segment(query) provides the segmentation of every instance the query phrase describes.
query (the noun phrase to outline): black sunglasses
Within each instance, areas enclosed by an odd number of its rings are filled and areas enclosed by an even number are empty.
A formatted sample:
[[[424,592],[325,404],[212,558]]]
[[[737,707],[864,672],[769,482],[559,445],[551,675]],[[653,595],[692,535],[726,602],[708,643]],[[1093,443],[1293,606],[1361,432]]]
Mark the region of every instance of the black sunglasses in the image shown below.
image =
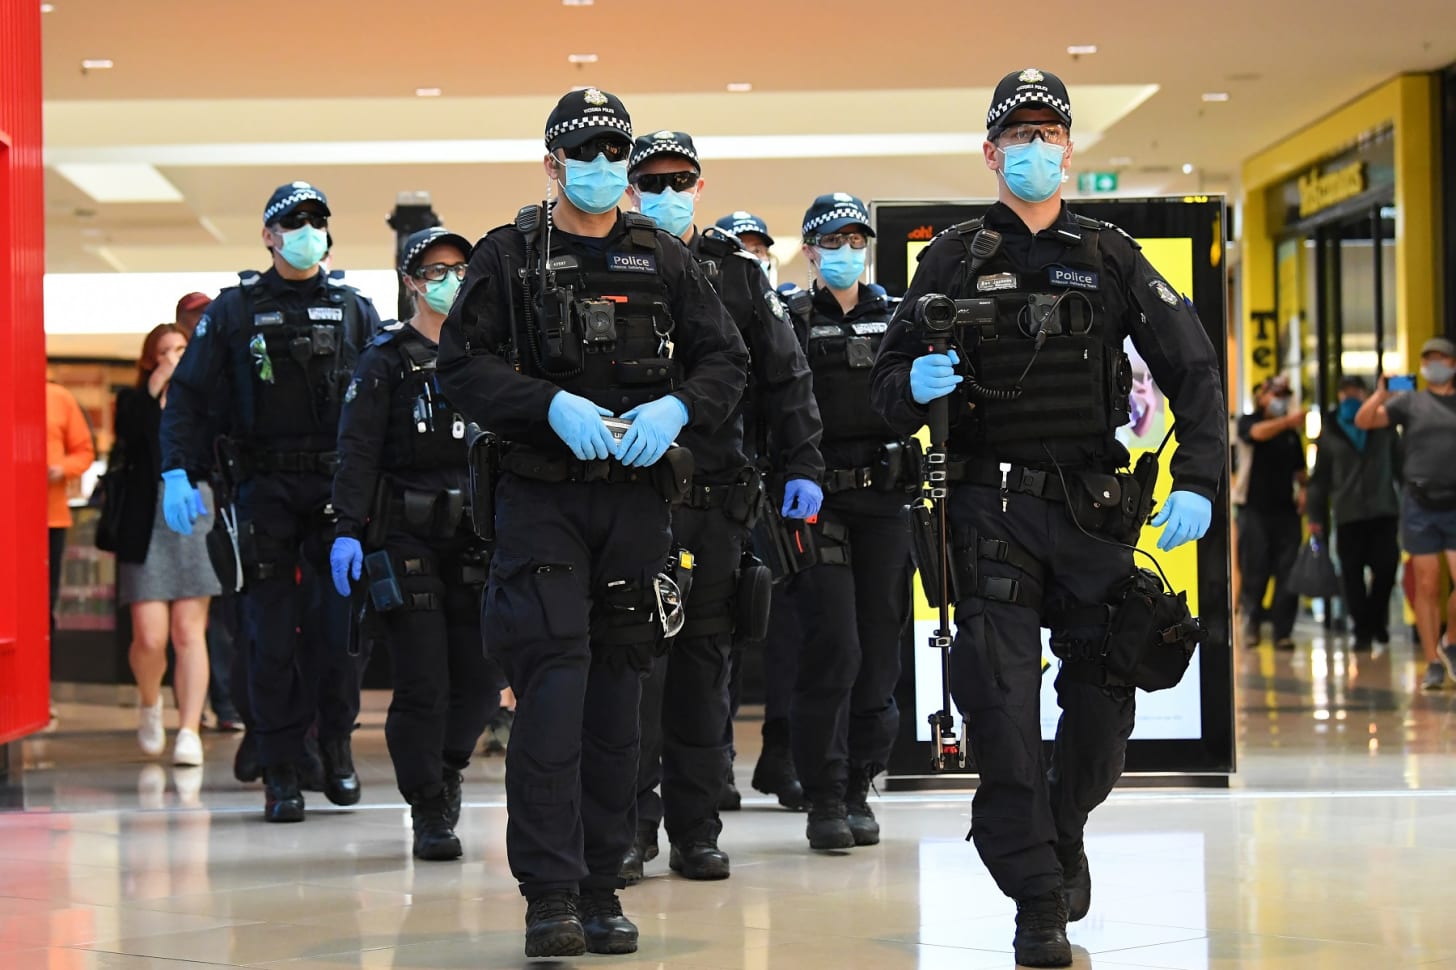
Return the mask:
[[[605,155],[609,162],[625,161],[629,156],[631,149],[631,143],[623,139],[606,135],[592,138],[577,146],[563,149],[566,159],[587,162],[593,161],[598,155]]]
[[[295,230],[300,228],[306,223],[316,229],[326,229],[328,224],[328,217],[320,213],[305,211],[295,211],[280,217],[277,221],[277,225],[284,230]]]
[[[642,194],[658,194],[669,188],[675,191],[684,192],[696,185],[700,177],[698,173],[693,171],[678,171],[672,172],[637,175],[632,182]]]

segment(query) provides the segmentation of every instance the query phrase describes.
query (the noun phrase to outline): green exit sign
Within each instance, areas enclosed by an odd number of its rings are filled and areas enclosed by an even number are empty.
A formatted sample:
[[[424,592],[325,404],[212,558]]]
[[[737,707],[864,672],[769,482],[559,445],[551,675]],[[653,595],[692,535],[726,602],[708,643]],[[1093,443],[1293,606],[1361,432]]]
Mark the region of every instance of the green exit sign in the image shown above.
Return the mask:
[[[1077,183],[1079,192],[1086,194],[1116,192],[1118,184],[1118,176],[1116,172],[1083,172],[1078,174]]]

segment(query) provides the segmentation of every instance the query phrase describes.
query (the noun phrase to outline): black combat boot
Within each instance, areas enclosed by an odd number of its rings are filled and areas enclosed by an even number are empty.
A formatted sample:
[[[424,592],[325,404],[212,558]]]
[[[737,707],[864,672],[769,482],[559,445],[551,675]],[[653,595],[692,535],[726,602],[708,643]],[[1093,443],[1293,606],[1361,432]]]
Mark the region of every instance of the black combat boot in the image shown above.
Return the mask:
[[[620,902],[615,892],[611,890],[584,890],[580,897],[581,924],[583,928],[588,952],[600,954],[626,954],[637,951],[639,932],[637,926],[623,914]]]
[[[269,822],[298,822],[304,820],[304,799],[299,786],[297,769],[292,766],[278,766],[264,769],[263,773],[265,784],[265,819]]]
[[[526,915],[525,957],[581,956],[586,953],[586,941],[583,925],[578,914],[578,895],[568,890],[552,890],[529,899]]]
[[[763,747],[753,773],[752,786],[757,791],[776,796],[781,806],[792,811],[802,811],[809,807],[796,771],[787,738],[779,736],[766,730],[763,739]]]
[[[1017,900],[1016,931],[1013,944],[1017,964],[1029,967],[1063,967],[1072,965],[1071,947],[1065,932],[1068,914],[1067,906],[1062,892],[1058,890],[1040,896]]]
[[[413,830],[413,855],[419,859],[429,861],[448,861],[458,859],[462,854],[461,844],[448,818],[447,797],[443,790],[438,789],[432,793],[414,793],[406,797],[410,804]]]
[[[644,864],[659,856],[659,849],[656,825],[648,826],[639,825],[633,844],[624,857],[619,876],[629,886],[639,883],[644,877]]]
[[[683,844],[671,846],[669,864],[670,869],[688,879],[705,881],[725,879],[730,876],[730,865],[728,856],[718,848],[715,840],[703,839]]]
[[[462,771],[448,766],[443,769],[442,778],[446,811],[446,818],[451,828],[458,826],[462,808],[462,792],[463,778]]]
[[[1091,887],[1090,872],[1084,848],[1079,846],[1075,855],[1068,857],[1058,853],[1063,871],[1063,895],[1067,904],[1069,922],[1075,922],[1084,918],[1090,909]]]
[[[873,778],[878,772],[878,766],[872,765],[851,765],[846,796],[847,823],[853,835],[855,846],[865,846],[878,844],[880,840],[880,827],[867,801]]]
[[[320,741],[319,745],[323,768],[324,795],[335,805],[346,806],[358,803],[361,796],[360,782],[352,761],[350,736],[346,736]]]
[[[240,740],[235,755],[233,765],[233,772],[236,780],[243,783],[249,783],[257,780],[262,777],[262,770],[258,760],[258,755],[255,735],[250,731],[245,731]]]
[[[820,850],[845,849],[855,845],[855,836],[847,821],[847,810],[844,802],[835,798],[814,799],[809,811],[806,833],[811,849]]]

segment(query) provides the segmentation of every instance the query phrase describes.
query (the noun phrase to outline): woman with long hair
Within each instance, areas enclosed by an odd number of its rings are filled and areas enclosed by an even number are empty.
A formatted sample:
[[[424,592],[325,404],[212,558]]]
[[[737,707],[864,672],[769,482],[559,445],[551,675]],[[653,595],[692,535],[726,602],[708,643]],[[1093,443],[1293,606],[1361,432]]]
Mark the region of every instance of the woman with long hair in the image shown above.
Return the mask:
[[[118,603],[129,604],[133,631],[129,660],[139,691],[138,742],[145,754],[158,756],[165,747],[161,686],[167,667],[166,647],[170,636],[176,659],[173,681],[180,720],[172,755],[174,765],[200,766],[204,757],[198,728],[210,678],[205,631],[210,598],[222,590],[207,554],[205,537],[212,528],[212,497],[203,473],[196,476],[207,511],[187,537],[168,529],[161,510],[159,424],[170,378],[188,343],[186,333],[173,322],[156,326],[145,338],[139,359],[136,387],[119,393],[116,406],[116,448],[112,458],[125,468],[124,526],[118,541]]]

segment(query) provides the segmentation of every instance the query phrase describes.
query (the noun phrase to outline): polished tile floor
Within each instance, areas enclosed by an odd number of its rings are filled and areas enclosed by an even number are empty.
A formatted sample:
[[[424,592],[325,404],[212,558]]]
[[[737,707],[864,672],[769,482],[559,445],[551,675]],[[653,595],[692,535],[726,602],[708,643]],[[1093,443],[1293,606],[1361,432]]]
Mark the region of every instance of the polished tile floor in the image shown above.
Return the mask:
[[[408,815],[393,789],[381,734],[383,697],[371,696],[357,747],[367,795],[357,810],[336,810],[314,795],[305,825],[267,826],[259,821],[260,792],[230,778],[234,736],[209,735],[206,769],[174,769],[144,760],[132,741],[130,713],[111,706],[62,705],[57,730],[26,742],[23,784],[10,811],[0,811],[0,970],[178,970],[220,966],[442,970],[521,967],[522,902],[505,866],[502,759],[483,759],[472,766],[462,827],[467,862],[418,864],[408,857]],[[1079,968],[1456,968],[1456,879],[1456,688],[1424,695],[1414,689],[1421,669],[1404,642],[1376,655],[1351,655],[1346,639],[1310,629],[1294,653],[1242,649],[1238,660],[1240,771],[1229,791],[1119,791],[1095,814],[1087,845],[1095,882],[1092,913],[1070,931]],[[951,970],[1010,967],[1011,903],[999,895],[964,838],[970,804],[966,795],[888,794],[874,803],[886,835],[880,847],[811,856],[803,838],[803,821],[756,795],[726,819],[722,843],[734,861],[727,883],[695,884],[667,875],[664,857],[649,865],[650,879],[623,895],[643,933],[639,954],[563,961],[557,966],[745,970],[832,968]],[[747,792],[758,724],[741,723],[740,786]]]

